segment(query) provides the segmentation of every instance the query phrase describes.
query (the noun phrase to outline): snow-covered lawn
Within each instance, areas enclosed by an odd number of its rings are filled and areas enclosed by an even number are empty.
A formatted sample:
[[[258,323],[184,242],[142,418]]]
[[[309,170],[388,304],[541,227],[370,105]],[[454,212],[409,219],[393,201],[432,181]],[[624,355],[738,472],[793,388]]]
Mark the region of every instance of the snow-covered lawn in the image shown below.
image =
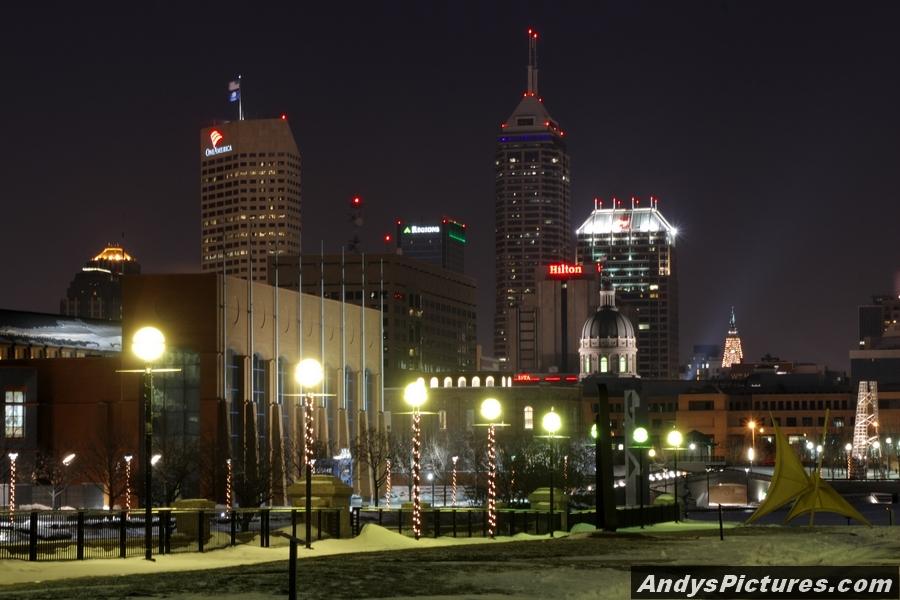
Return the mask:
[[[630,564],[800,565],[899,564],[900,540],[896,529],[885,527],[734,527],[727,529],[724,542],[718,539],[717,523],[691,522],[623,530],[616,534],[589,533],[557,534],[556,539],[523,535],[495,540],[454,538],[412,540],[372,524],[358,537],[351,540],[328,540],[315,543],[312,552],[299,548],[298,580],[301,598],[478,598],[484,600],[504,598],[561,598],[584,599],[627,598]],[[153,564],[138,558],[61,563],[32,563],[9,561],[0,562],[0,582],[11,584],[38,581],[42,584],[0,586],[0,596],[28,599],[81,597],[118,598],[129,596],[191,600],[210,598],[257,600],[284,597],[287,587],[287,550],[284,539],[272,537],[273,549],[244,546],[206,553],[162,556]],[[101,578],[70,580],[66,578],[87,576]],[[151,573],[155,576],[120,576]]]

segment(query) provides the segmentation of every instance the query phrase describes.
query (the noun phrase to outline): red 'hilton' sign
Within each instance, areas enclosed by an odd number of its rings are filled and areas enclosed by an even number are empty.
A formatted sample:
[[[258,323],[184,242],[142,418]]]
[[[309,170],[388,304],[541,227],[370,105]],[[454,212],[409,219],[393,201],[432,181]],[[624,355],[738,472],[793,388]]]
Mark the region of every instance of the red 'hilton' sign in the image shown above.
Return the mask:
[[[561,279],[578,278],[584,275],[584,269],[582,264],[555,263],[547,266],[546,271],[548,278],[555,279]]]

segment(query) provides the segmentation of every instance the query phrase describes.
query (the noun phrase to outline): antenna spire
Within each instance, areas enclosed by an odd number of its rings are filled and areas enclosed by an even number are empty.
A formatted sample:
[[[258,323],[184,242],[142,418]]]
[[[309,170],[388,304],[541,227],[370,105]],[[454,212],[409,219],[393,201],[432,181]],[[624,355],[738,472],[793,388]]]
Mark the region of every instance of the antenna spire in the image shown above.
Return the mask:
[[[526,95],[533,96],[538,96],[538,77],[537,54],[537,45],[538,33],[534,29],[528,28],[529,48],[529,61],[527,75],[527,84]]]

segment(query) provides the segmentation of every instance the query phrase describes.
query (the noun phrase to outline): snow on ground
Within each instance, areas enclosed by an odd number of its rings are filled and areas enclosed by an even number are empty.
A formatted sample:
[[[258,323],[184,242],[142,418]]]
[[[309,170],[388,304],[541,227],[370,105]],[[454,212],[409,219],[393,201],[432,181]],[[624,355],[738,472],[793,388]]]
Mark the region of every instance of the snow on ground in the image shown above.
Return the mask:
[[[289,540],[275,535],[273,530],[269,548],[260,548],[258,535],[249,543],[202,553],[188,552],[154,556],[155,560],[151,563],[141,557],[117,558],[118,548],[109,550],[110,558],[78,561],[32,562],[16,560],[0,560],[0,585],[108,575],[123,575],[212,569],[240,565],[247,565],[289,559]],[[549,539],[548,535],[518,534],[512,537],[484,538],[454,538],[450,537],[414,539],[373,524],[367,524],[356,538],[315,540],[310,551],[301,544],[298,548],[298,559],[350,553],[417,549],[530,540]],[[556,532],[555,537],[566,537],[566,532]],[[290,532],[290,527],[282,531]]]
[[[514,598],[615,599],[628,597],[629,569],[632,564],[808,565],[893,564],[900,562],[900,537],[893,528],[852,526],[806,528],[773,526],[727,527],[724,541],[718,540],[717,523],[687,521],[621,530],[615,534],[580,531],[591,527],[579,526],[573,534],[557,533],[552,541],[546,536],[518,535],[511,539],[450,538],[414,540],[375,525],[368,525],[356,539],[316,541],[312,552],[299,548],[298,579],[301,597],[318,599],[409,598],[436,600],[459,598],[494,600]],[[259,564],[287,558],[286,540],[272,536],[273,549],[247,545],[209,552],[161,556],[155,564],[138,558],[59,563],[0,562],[0,583],[45,581],[41,586],[13,587],[6,593],[0,584],[0,597],[47,599],[79,596],[105,599],[137,595],[175,600],[201,600],[212,597],[227,600],[268,600],[286,594],[286,563]],[[70,577],[153,573],[172,572],[149,579],[76,580],[71,583],[49,581]],[[233,567],[222,571],[197,570]]]

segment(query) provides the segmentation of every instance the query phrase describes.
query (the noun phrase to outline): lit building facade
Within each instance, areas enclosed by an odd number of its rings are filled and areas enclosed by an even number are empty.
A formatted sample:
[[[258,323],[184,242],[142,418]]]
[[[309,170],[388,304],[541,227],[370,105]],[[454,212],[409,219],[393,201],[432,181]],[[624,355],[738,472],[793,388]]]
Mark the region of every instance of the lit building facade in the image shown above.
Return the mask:
[[[524,295],[521,304],[509,310],[506,330],[508,335],[507,367],[513,372],[562,373],[577,373],[579,361],[579,341],[584,323],[595,311],[600,302],[599,287],[599,274],[594,266],[569,263],[554,263],[535,269],[535,284],[533,293]]]
[[[676,229],[669,223],[658,209],[656,200],[651,197],[649,206],[641,207],[638,200],[632,198],[631,207],[623,207],[621,201],[613,199],[610,207],[606,208],[599,201],[591,214],[576,231],[578,262],[587,264],[602,263],[604,277],[615,291],[617,304],[636,326],[638,352],[636,370],[642,377],[654,379],[674,379],[678,377],[678,297],[676,251]]]
[[[279,286],[297,290],[302,275],[302,289],[306,294],[319,295],[340,302],[343,298],[347,305],[361,305],[384,312],[384,369],[387,386],[402,386],[409,382],[412,373],[433,373],[476,370],[476,288],[474,279],[453,271],[397,254],[339,254],[319,255],[311,254],[302,256],[302,272],[298,268],[298,257],[289,257],[280,262],[277,270]],[[273,285],[276,270],[271,266]],[[379,333],[367,343],[372,343],[378,339]]]
[[[201,215],[201,268],[203,273],[216,272],[257,281],[267,281],[267,256],[286,254],[296,255],[300,252],[301,220],[300,154],[288,123],[284,118],[234,121],[201,130],[199,147],[201,178],[200,193]]]
[[[570,219],[570,167],[564,132],[548,112],[538,92],[536,54],[537,33],[529,30],[530,56],[527,87],[519,104],[502,126],[497,141],[495,156],[495,258],[496,289],[494,326],[494,354],[507,368],[510,351],[507,325],[510,312],[521,306],[524,296],[536,291],[535,266],[570,261],[572,254],[572,237]]]
[[[396,242],[398,250],[405,256],[460,273],[465,272],[465,248],[467,240],[466,231],[467,225],[444,216],[440,222],[424,222],[420,223],[397,220],[396,225]]]
[[[115,244],[110,244],[104,250],[87,262],[75,276],[69,286],[65,297],[60,301],[60,313],[67,316],[106,320],[122,320],[121,284],[121,276],[140,274],[140,264],[120,246]]]
[[[736,364],[743,363],[743,355],[741,339],[737,329],[734,309],[732,306],[729,327],[724,343],[724,347],[722,355],[722,368],[729,368]]]

